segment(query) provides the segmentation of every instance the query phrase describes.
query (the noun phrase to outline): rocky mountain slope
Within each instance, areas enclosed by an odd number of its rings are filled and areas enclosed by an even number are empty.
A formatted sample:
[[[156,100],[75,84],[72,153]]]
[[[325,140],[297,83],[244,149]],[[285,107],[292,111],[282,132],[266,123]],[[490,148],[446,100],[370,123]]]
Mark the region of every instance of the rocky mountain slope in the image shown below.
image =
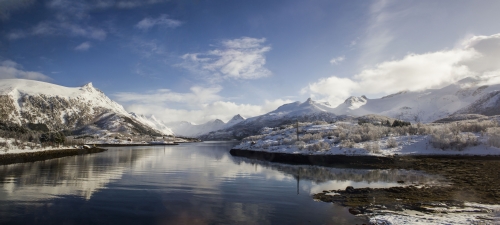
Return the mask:
[[[75,134],[93,134],[97,132],[133,132],[142,134],[159,135],[167,135],[172,133],[166,129],[160,129],[144,119],[129,114],[122,106],[108,98],[104,93],[93,87],[91,83],[85,85],[81,87],[66,87],[39,81],[19,79],[3,79],[0,83],[0,120],[26,126],[30,124],[45,124],[50,130],[57,131],[65,130],[75,132]]]

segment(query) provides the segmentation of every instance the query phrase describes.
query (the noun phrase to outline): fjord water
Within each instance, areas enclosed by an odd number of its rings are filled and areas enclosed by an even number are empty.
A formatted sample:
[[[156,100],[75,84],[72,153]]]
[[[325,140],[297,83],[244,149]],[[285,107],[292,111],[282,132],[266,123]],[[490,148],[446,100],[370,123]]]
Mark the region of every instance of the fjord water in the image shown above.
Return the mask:
[[[229,154],[229,149],[237,143],[231,142],[207,142],[182,144],[178,146],[130,147],[117,147],[101,153],[61,158],[37,162],[0,166],[0,223],[19,224],[361,224],[366,223],[366,219],[352,216],[346,208],[333,204],[313,201],[312,194],[325,190],[342,189],[349,185],[357,187],[367,186],[374,187],[397,186],[396,181],[402,179],[413,182],[428,183],[434,179],[415,171],[340,169],[323,167],[279,164],[234,157]]]

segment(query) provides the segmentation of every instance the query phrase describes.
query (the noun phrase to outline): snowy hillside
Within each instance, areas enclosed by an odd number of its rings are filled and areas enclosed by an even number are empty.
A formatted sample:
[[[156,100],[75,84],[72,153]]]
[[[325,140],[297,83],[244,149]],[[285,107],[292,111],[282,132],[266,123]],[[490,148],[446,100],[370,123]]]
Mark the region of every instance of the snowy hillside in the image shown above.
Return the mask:
[[[157,119],[156,118],[154,115],[148,116],[150,117],[143,115],[138,115],[132,112],[133,113],[130,113],[131,116],[139,121],[144,124],[148,125],[148,126],[157,130],[166,135],[174,135],[174,132],[167,126],[161,121]]]
[[[474,114],[495,115],[500,113],[499,108],[500,104],[499,98],[500,84],[496,83],[488,85],[492,81],[470,77],[440,89],[432,89],[416,92],[411,92],[405,91],[377,99],[367,99],[366,97],[356,98],[352,97],[342,104],[336,107],[333,112],[339,115],[348,115],[359,116],[369,114],[376,114],[383,115],[413,122],[430,122],[447,117],[453,114]],[[361,99],[367,100],[364,102],[359,100]]]
[[[39,81],[19,79],[3,79],[0,83],[0,120],[12,122],[20,125],[24,125],[32,123],[45,124],[50,130],[63,130],[76,131],[82,134],[92,134],[96,132],[103,132],[107,131],[118,132],[131,132],[160,135],[167,134],[141,119],[133,117],[119,104],[111,100],[101,91],[93,87],[91,83],[85,85],[81,87],[66,87]]]

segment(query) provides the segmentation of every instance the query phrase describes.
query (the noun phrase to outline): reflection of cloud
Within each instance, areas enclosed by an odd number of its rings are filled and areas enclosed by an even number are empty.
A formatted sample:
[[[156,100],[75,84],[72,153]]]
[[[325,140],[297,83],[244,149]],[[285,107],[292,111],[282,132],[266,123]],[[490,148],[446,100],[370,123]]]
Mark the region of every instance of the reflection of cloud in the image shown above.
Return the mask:
[[[130,151],[128,155],[115,151],[110,151],[102,153],[97,157],[90,155],[82,156],[74,158],[74,161],[69,157],[61,159],[56,159],[25,164],[6,165],[1,167],[0,174],[4,179],[3,189],[7,196],[7,199],[13,201],[20,201],[42,199],[48,199],[63,195],[73,195],[80,196],[89,200],[95,192],[103,188],[109,183],[120,179],[131,164],[141,164],[141,160],[147,160]],[[107,165],[114,165],[112,166],[102,166],[103,161]]]
[[[9,200],[19,201],[39,199],[49,199],[56,196],[67,195],[77,195],[89,200],[96,191],[105,187],[108,183],[121,178],[125,168],[116,168],[105,172],[91,172],[88,176],[90,177],[83,177],[73,180],[64,180],[52,185],[44,185],[40,182],[39,186],[25,185],[18,185],[14,182],[10,182],[2,187],[9,197]],[[18,180],[23,178],[6,177],[5,179]],[[72,172],[72,174],[66,174],[70,176],[76,175],[78,178],[78,172]]]

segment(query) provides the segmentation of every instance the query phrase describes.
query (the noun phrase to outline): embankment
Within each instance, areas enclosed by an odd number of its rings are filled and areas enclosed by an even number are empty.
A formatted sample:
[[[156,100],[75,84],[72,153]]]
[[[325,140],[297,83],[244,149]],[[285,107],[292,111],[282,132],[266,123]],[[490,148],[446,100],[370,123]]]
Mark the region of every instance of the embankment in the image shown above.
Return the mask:
[[[92,148],[88,149],[72,149],[50,150],[33,152],[6,154],[0,154],[0,165],[31,162],[47,160],[48,159],[59,158],[69,156],[97,153],[106,151],[106,149],[98,148]]]
[[[396,157],[363,156],[332,155],[307,155],[299,154],[277,153],[258,151],[235,149],[231,149],[229,154],[235,156],[274,162],[293,164],[318,165],[341,167],[358,168],[360,167],[365,168],[380,168],[380,165],[393,165],[400,160]],[[371,165],[379,165],[374,167]]]

